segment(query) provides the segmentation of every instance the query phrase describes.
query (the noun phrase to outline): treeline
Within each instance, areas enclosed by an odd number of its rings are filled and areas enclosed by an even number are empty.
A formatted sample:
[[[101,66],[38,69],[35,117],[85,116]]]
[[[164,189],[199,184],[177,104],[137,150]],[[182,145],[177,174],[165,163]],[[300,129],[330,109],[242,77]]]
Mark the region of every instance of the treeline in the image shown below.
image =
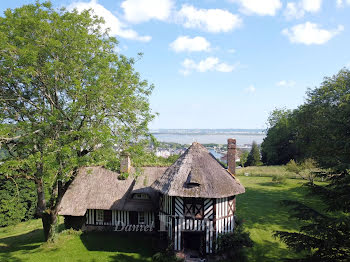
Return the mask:
[[[261,145],[262,162],[267,165],[275,165],[286,164],[292,159],[299,161],[310,158],[315,160],[321,167],[328,168],[334,168],[337,170],[345,170],[350,168],[350,92],[349,88],[350,84],[350,70],[344,69],[334,76],[325,78],[319,88],[309,89],[306,94],[306,102],[295,110],[277,109],[272,112],[268,120],[269,125],[266,137]]]
[[[277,165],[289,163],[289,166],[299,167],[292,159],[299,163],[310,164],[323,168],[315,174],[328,182],[321,185],[313,183],[312,178],[307,185],[313,197],[319,197],[323,201],[325,208],[311,208],[302,203],[288,200],[282,202],[290,208],[290,214],[295,218],[301,221],[300,232],[276,231],[275,236],[280,238],[289,247],[299,252],[305,251],[305,258],[290,261],[350,261],[350,70],[344,69],[334,76],[325,78],[319,87],[307,91],[305,103],[294,110],[274,110],[269,119],[269,126],[266,137],[261,146],[262,159],[265,164],[272,165]]]
[[[29,181],[23,178],[10,178],[0,175],[0,227],[11,225],[33,218],[35,214],[37,202],[36,188],[33,181]]]

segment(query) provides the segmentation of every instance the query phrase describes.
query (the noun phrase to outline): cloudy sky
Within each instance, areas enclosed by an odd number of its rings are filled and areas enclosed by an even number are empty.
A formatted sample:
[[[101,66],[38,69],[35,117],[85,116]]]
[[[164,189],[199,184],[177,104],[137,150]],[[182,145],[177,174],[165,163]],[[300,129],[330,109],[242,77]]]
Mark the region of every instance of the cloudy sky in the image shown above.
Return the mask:
[[[143,77],[156,86],[151,99],[152,109],[160,115],[152,124],[150,128],[264,128],[269,112],[277,107],[294,108],[303,103],[306,89],[319,86],[324,76],[331,76],[344,67],[350,67],[350,0],[204,0],[186,1],[164,0],[126,0],[122,1],[110,0],[52,0],[54,6],[82,9],[93,9],[96,14],[104,17],[111,34],[118,38],[120,52],[128,56],[136,57],[139,52],[144,52],[143,58],[137,62],[136,67]],[[35,1],[23,0],[0,1],[0,13],[9,8],[14,8]]]

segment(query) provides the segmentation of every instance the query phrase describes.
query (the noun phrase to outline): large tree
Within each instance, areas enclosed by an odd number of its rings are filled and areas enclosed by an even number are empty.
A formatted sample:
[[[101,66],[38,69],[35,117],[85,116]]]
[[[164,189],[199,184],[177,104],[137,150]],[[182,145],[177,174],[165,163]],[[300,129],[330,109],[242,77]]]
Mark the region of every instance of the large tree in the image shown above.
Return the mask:
[[[258,166],[262,165],[260,153],[260,151],[259,147],[255,141],[253,141],[251,150],[250,151],[247,158],[246,165],[247,166]]]
[[[279,165],[288,163],[292,159],[299,158],[299,153],[298,148],[296,144],[296,127],[294,121],[294,115],[293,111],[285,109],[276,109],[272,111],[268,119],[268,127],[266,136],[263,141],[261,145],[261,149],[262,159],[263,163],[267,165]]]
[[[64,8],[57,10],[53,8],[50,2],[37,3],[6,11],[0,21],[0,137],[1,149],[5,151],[6,155],[0,168],[0,173],[8,177],[22,177],[35,181],[38,195],[38,212],[42,217],[45,236],[46,240],[54,238],[59,204],[66,190],[76,174],[79,167],[87,164],[106,163],[107,159],[116,164],[118,152],[127,149],[131,143],[135,145],[148,135],[147,125],[153,118],[149,105],[148,97],[151,93],[153,86],[149,86],[134,70],[133,66],[135,61],[117,53],[117,40],[101,28],[102,19],[92,15],[90,11],[68,11]],[[45,201],[45,193],[50,196]]]
[[[303,150],[306,156],[313,157],[326,171],[319,174],[329,181],[326,185],[309,184],[310,191],[313,196],[318,196],[325,202],[325,208],[316,210],[298,202],[286,201],[287,205],[291,206],[295,217],[303,222],[299,232],[290,232],[280,231],[276,233],[288,246],[298,251],[306,250],[310,251],[309,255],[300,261],[350,261],[350,135],[350,71],[344,69],[334,76],[324,80],[320,87],[308,91],[306,103],[300,107],[296,117],[299,144],[303,144]]]

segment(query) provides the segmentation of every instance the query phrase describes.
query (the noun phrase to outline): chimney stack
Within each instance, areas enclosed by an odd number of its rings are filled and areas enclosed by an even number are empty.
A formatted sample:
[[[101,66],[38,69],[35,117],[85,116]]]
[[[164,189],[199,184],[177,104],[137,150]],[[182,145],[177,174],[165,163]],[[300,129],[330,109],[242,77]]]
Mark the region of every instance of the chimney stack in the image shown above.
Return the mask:
[[[129,175],[131,167],[131,162],[129,154],[127,154],[123,153],[122,155],[121,153],[120,168],[120,172],[123,173],[128,173]]]
[[[236,171],[236,139],[230,138],[228,139],[227,150],[227,162],[228,170],[231,174],[235,175]]]

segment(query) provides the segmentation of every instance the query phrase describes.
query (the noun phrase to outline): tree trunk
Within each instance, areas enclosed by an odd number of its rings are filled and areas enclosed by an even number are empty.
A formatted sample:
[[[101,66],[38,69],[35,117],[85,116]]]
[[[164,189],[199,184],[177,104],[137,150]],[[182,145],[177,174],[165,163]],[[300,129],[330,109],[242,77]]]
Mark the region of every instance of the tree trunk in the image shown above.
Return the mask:
[[[54,199],[51,201],[50,208],[46,209],[46,211],[42,213],[42,220],[44,232],[45,241],[54,241],[57,230],[58,218],[58,213],[60,206],[61,201],[67,189],[72,181],[72,180],[69,181],[63,184],[62,181],[57,181],[57,195],[52,196]],[[75,169],[74,174],[76,171]]]
[[[46,206],[45,194],[44,192],[43,181],[40,177],[40,179],[35,179],[36,186],[37,190],[37,199],[36,216],[38,217],[42,217],[44,210],[45,212]]]
[[[57,210],[48,210],[43,213],[42,214],[42,222],[43,226],[44,234],[45,241],[54,241],[56,235],[56,231],[58,220]]]

